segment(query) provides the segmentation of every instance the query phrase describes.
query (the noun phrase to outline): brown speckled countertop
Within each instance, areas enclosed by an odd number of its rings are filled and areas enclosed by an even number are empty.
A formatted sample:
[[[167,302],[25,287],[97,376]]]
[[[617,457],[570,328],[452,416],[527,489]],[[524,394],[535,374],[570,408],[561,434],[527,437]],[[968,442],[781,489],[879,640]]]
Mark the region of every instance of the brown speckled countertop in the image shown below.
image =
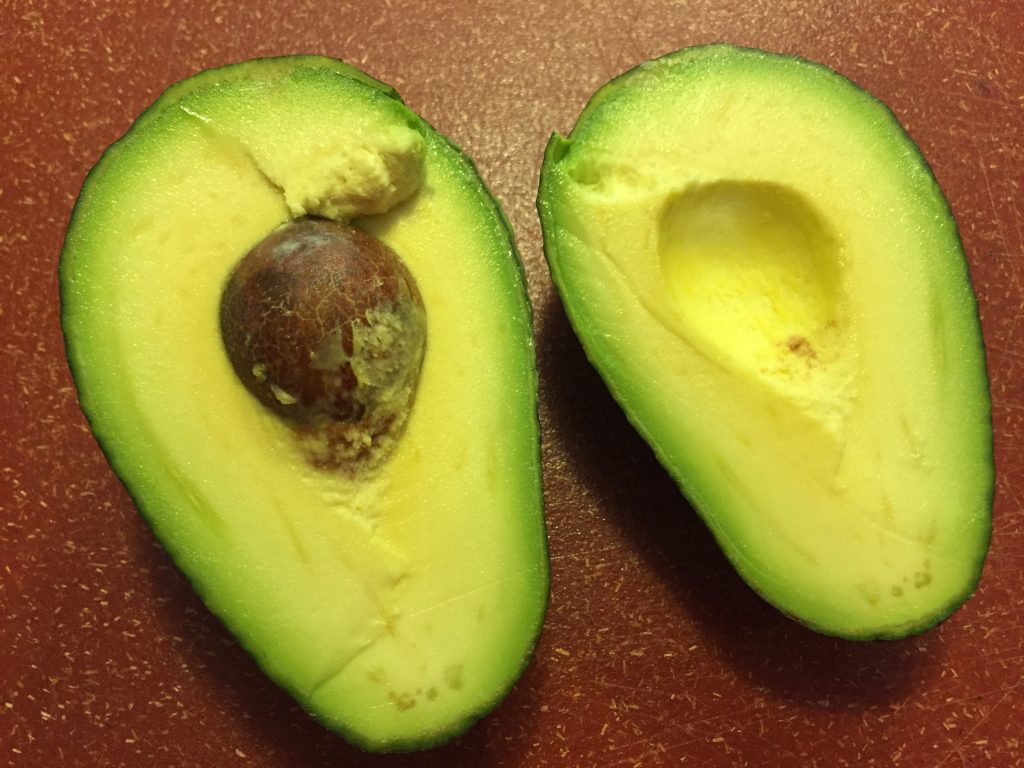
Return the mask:
[[[7,0],[0,4],[0,748],[0,766],[453,766],[994,766],[1024,766],[1024,202],[1024,12],[1018,4],[869,0],[858,2],[546,2],[370,3],[189,0],[143,3]],[[55,268],[72,203],[91,164],[165,86],[199,69],[257,55],[316,51],[349,60],[397,87],[410,105],[469,151],[509,215],[525,262],[535,314],[542,401],[543,455],[553,579],[550,613],[535,661],[504,704],[463,738],[431,754],[366,757],[315,724],[267,680],[200,603],[136,514],[85,426],[62,354]],[[979,296],[991,372],[998,476],[993,545],[979,591],[964,608],[933,632],[897,643],[854,644],[814,635],[770,609],[740,581],[585,361],[548,279],[533,200],[544,143],[552,129],[567,131],[594,88],[637,62],[685,45],[717,39],[817,58],[853,78],[889,103],[919,143],[953,204]]]

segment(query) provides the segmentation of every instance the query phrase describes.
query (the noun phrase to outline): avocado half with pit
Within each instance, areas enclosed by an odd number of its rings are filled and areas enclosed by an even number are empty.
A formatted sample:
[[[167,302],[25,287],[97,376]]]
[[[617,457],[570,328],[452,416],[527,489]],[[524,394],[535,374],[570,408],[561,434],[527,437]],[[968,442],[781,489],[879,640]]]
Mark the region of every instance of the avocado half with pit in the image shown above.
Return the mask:
[[[467,157],[401,102],[393,90],[343,63],[317,56],[249,61],[200,74],[169,89],[102,158],[88,178],[75,207],[60,265],[63,330],[80,401],[101,446],[150,526],[205,602],[269,675],[323,723],[367,750],[409,750],[437,745],[465,730],[500,701],[523,671],[538,637],[547,602],[548,572],[540,477],[536,370],[524,276],[507,222]]]
[[[973,592],[989,542],[993,476],[990,398],[976,303],[954,217],[921,154],[885,105],[829,69],[800,59],[715,44],[683,50],[637,67],[597,91],[568,137],[552,136],[544,160],[538,201],[549,268],[574,329],[609,389],[705,521],[743,579],[775,606],[818,631],[854,639],[894,638],[923,631],[946,617]]]

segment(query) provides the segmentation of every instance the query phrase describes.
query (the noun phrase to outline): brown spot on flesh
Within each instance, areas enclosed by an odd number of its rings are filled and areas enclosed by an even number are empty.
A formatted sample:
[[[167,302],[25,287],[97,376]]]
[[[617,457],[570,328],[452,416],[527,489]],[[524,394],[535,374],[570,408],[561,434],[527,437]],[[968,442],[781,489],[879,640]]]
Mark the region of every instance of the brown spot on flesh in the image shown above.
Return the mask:
[[[807,338],[800,335],[792,335],[785,342],[786,348],[793,354],[810,359],[817,359],[817,353]]]
[[[457,691],[462,689],[463,685],[463,670],[461,664],[449,665],[444,671],[443,676],[450,689]]]
[[[416,704],[416,699],[407,693],[401,693],[389,692],[388,696],[390,700],[396,707],[400,711],[404,711],[413,708]]]

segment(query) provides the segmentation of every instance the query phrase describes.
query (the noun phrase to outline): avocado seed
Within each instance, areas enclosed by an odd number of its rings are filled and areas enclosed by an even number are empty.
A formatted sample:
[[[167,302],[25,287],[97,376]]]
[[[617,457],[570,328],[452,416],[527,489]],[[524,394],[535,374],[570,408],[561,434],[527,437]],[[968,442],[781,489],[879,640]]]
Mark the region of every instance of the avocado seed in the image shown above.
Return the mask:
[[[306,437],[319,463],[334,465],[370,452],[377,437],[393,437],[403,424],[413,401],[424,351],[426,331],[425,309],[414,278],[396,253],[382,242],[354,227],[327,220],[304,218],[280,227],[259,243],[237,264],[224,289],[220,310],[220,328],[228,356],[236,375],[258,400]]]

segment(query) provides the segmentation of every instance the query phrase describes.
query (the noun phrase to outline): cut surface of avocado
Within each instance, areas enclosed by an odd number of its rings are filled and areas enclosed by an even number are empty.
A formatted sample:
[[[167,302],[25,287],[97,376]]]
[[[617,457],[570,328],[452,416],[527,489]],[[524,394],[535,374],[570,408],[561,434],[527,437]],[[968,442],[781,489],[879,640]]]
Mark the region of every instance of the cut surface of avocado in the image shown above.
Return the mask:
[[[251,61],[205,73],[172,88],[102,157],[83,187],[70,224],[60,267],[63,329],[80,400],[97,439],[149,525],[207,604],[269,675],[323,723],[367,750],[408,750],[438,745],[465,730],[500,701],[528,664],[547,603],[548,572],[540,479],[536,379],[530,313],[521,266],[504,217],[468,159],[380,84],[346,65],[316,56]],[[235,374],[218,325],[222,293],[237,263],[274,230],[307,217],[335,218],[372,236],[401,257],[422,298],[428,323],[416,390],[398,438],[380,462],[350,471],[318,467],[292,425],[259,402]]]
[[[597,91],[568,137],[553,136],[546,151],[538,200],[549,268],[576,333],[607,386],[707,523],[730,560],[750,585],[779,609],[821,632],[857,639],[899,637],[925,630],[950,614],[976,587],[989,541],[993,476],[990,398],[977,308],[953,214],[919,151],[886,107],[837,73],[800,59],[717,44],[683,50],[624,73]]]

